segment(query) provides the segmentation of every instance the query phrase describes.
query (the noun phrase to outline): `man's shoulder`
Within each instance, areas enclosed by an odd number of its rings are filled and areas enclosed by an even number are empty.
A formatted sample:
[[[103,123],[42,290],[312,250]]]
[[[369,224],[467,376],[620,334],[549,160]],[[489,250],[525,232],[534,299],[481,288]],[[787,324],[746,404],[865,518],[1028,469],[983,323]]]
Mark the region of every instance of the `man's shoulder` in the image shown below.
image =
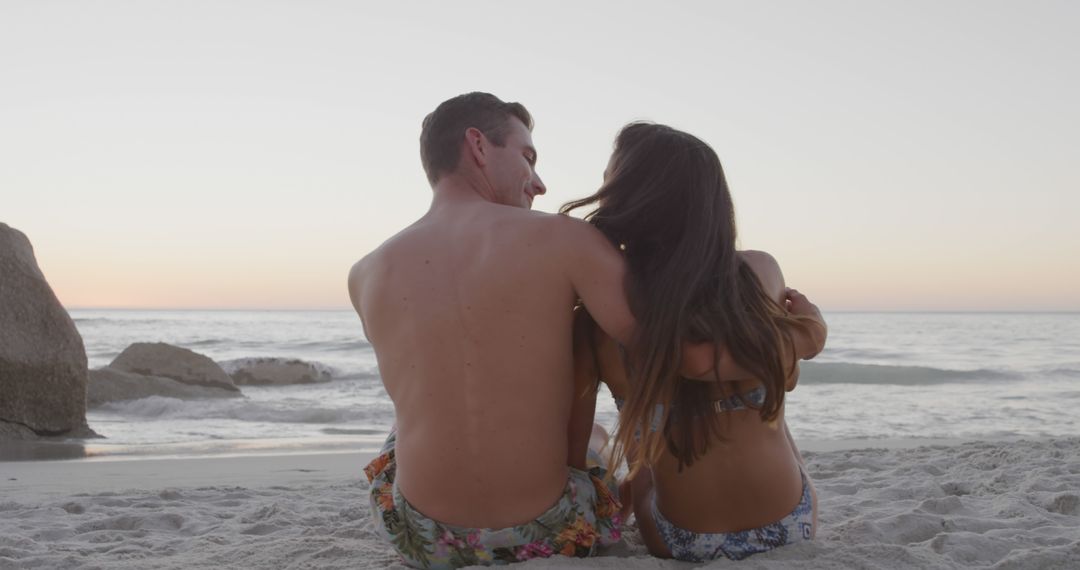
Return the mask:
[[[361,277],[368,272],[374,265],[378,264],[380,259],[384,256],[387,248],[393,238],[384,242],[363,256],[353,264],[349,276],[350,282],[357,278]]]
[[[585,221],[567,215],[533,211],[522,212],[526,217],[525,219],[537,229],[544,232],[557,241],[578,242],[586,240],[604,239],[602,234],[594,227]]]
[[[355,283],[361,279],[372,262],[371,259],[375,253],[374,251],[362,257],[351,266],[348,278],[350,285]]]
[[[363,279],[373,273],[395,249],[395,243],[399,241],[403,232],[399,232],[366,254],[353,264],[350,270],[348,280],[350,288],[357,286],[361,283]]]
[[[350,268],[347,280],[347,285],[351,299],[358,312],[362,292],[366,286],[376,283],[387,267],[392,265],[395,250],[399,248],[398,242],[400,241],[401,233],[388,239],[355,262]]]
[[[373,258],[378,250],[376,250],[366,255],[352,265],[349,272],[347,280],[347,286],[350,298],[355,308],[359,311],[359,304],[364,281],[366,277],[370,272],[371,265],[373,264]]]
[[[422,220],[413,223],[403,228],[393,235],[386,239],[380,244],[359,260],[353,267],[355,271],[361,271],[365,268],[376,266],[384,260],[393,257],[400,250],[408,247],[409,242],[416,240],[415,235],[422,226]]]

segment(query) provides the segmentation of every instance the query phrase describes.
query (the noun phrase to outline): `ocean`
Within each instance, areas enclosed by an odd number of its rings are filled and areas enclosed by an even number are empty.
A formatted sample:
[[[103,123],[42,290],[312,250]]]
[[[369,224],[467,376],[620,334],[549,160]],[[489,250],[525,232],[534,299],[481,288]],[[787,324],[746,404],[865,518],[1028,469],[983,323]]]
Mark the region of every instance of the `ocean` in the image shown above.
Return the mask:
[[[831,332],[826,350],[811,362],[804,362],[798,387],[788,395],[786,415],[796,440],[902,440],[1036,438],[1080,435],[1075,408],[1080,407],[1080,315],[1073,313],[845,313],[826,313]],[[277,387],[242,386],[243,399],[183,400],[160,397],[113,403],[87,411],[88,424],[105,438],[85,442],[87,457],[109,458],[375,450],[394,421],[393,406],[382,387],[372,347],[365,341],[358,317],[350,311],[203,311],[71,310],[71,314],[85,342],[90,368],[103,367],[134,342],[164,342],[184,347],[219,361],[251,357],[297,358],[322,365],[334,378],[328,383]],[[596,421],[612,428],[617,415],[609,396],[600,394]]]

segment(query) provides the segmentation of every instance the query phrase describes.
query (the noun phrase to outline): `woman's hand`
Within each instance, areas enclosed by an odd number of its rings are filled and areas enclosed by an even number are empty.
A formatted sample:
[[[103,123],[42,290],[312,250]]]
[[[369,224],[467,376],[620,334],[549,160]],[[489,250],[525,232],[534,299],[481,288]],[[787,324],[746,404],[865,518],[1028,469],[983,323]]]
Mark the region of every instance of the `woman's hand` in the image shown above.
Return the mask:
[[[633,499],[633,480],[627,477],[622,480],[618,486],[619,499],[622,506],[619,514],[621,519],[624,523],[628,520],[629,516],[633,511],[634,504]]]

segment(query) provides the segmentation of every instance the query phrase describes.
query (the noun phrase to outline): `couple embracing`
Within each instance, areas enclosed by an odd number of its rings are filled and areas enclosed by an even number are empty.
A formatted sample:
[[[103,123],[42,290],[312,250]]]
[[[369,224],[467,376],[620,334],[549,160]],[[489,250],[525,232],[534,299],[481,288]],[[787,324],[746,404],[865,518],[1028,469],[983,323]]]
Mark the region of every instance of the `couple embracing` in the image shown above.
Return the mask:
[[[349,290],[396,413],[396,423],[380,455],[366,467],[375,527],[411,567],[436,568],[505,563],[551,555],[587,556],[619,540],[621,524],[632,508],[645,544],[653,555],[696,561],[725,557],[737,559],[813,537],[817,499],[784,420],[784,394],[796,386],[799,359],[812,357],[823,348],[827,329],[818,309],[798,292],[786,288],[778,265],[767,253],[737,250],[733,204],[716,153],[696,137],[659,124],[633,123],[621,129],[600,190],[561,209],[592,208],[584,220],[531,211],[532,201],[547,190],[536,171],[537,151],[531,140],[532,118],[524,107],[485,93],[468,93],[443,102],[424,120],[420,140],[422,163],[434,191],[429,212],[358,262],[349,275]],[[609,438],[592,423],[599,383],[605,382],[620,408],[619,429]],[[625,461],[629,473],[618,486],[610,474]]]

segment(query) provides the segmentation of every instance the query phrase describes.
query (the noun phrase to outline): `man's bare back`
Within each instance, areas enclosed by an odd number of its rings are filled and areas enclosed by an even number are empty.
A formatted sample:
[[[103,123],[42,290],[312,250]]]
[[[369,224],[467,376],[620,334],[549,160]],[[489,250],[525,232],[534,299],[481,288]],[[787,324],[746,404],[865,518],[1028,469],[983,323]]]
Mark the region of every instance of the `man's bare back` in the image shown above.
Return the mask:
[[[567,483],[567,434],[573,397],[572,308],[581,297],[602,329],[626,343],[635,325],[623,292],[624,266],[620,255],[596,229],[576,219],[528,211],[533,196],[545,191],[534,170],[535,154],[527,127],[515,121],[503,147],[493,147],[481,137],[466,138],[460,168],[435,183],[432,206],[427,214],[354,265],[349,280],[350,295],[376,354],[383,382],[395,406],[397,422],[397,484],[404,497],[419,511],[440,522],[473,528],[502,528],[529,521],[553,505]]]

